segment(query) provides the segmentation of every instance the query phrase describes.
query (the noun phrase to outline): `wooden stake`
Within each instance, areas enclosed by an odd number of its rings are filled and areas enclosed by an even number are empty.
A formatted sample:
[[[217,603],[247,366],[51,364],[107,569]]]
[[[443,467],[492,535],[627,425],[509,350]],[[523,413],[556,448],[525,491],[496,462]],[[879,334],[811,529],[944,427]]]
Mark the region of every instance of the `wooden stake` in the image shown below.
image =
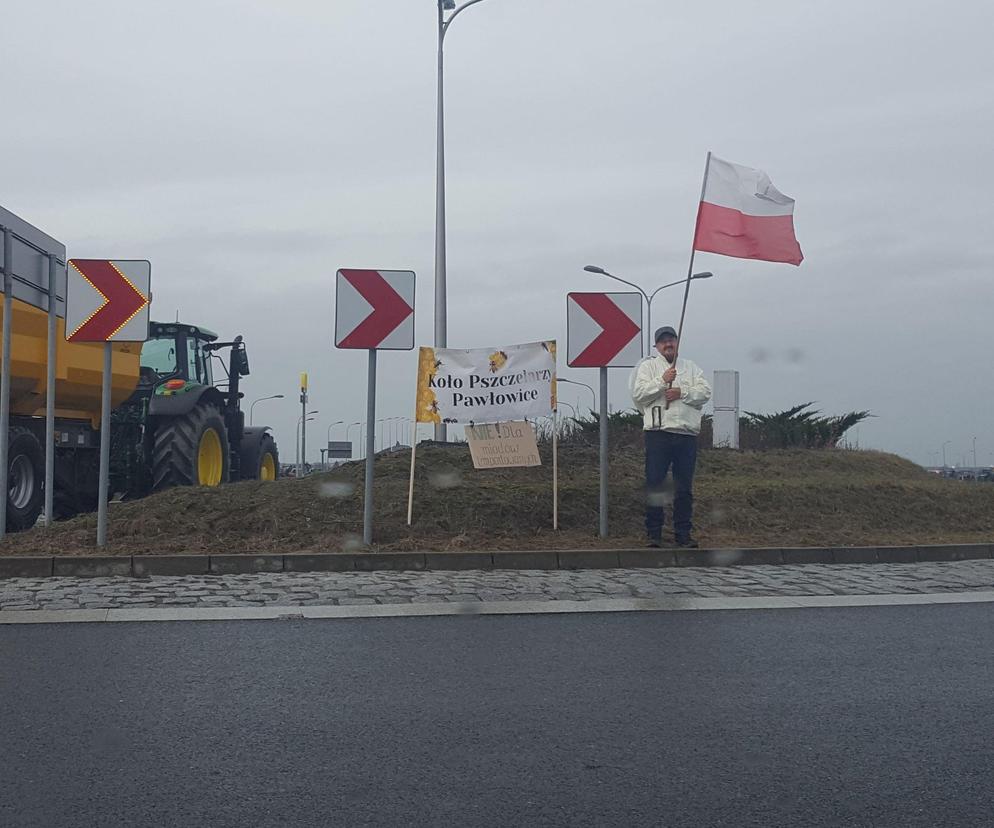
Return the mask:
[[[558,408],[553,413],[553,518],[553,529],[558,532],[558,431]]]
[[[415,417],[412,430],[413,436],[411,450],[411,459],[409,483],[409,490],[407,516],[407,525],[412,526],[413,503],[415,468],[416,448],[418,440],[417,428],[418,424],[417,418]]]

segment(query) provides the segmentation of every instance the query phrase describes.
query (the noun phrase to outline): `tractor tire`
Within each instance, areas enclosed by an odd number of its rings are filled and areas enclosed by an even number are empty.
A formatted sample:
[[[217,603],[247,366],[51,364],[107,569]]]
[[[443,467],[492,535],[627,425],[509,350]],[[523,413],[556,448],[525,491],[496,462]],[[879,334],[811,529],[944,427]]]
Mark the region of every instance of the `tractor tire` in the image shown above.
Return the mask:
[[[273,481],[279,476],[279,457],[276,443],[272,435],[267,432],[257,444],[244,449],[241,455],[241,479],[247,480]]]
[[[8,486],[6,512],[6,529],[13,532],[26,530],[34,526],[44,506],[44,461],[42,447],[35,435],[27,429],[15,427],[9,430],[8,467]]]
[[[215,487],[229,481],[229,453],[228,436],[222,414],[214,405],[199,404],[187,414],[160,422],[155,435],[153,455],[153,491],[160,491],[171,487],[187,485]]]

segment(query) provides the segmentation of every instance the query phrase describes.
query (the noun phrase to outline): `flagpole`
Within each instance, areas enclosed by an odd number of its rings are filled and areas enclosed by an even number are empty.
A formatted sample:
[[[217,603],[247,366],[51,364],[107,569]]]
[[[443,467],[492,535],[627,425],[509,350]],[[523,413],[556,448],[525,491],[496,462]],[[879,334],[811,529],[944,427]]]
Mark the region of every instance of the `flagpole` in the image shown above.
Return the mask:
[[[674,367],[678,358],[689,295],[690,286],[692,279],[696,249],[696,239],[701,217],[701,207],[706,190],[709,169],[711,157],[711,151],[707,151],[701,193],[698,207],[688,269],[682,308],[678,327],[676,355],[674,359]],[[672,381],[667,384],[667,389],[672,388]],[[670,407],[667,399],[665,408]]]
[[[701,214],[701,206],[705,194],[708,174],[711,156],[711,152],[707,151],[706,160],[702,185],[701,196],[699,202],[691,251],[690,259],[688,267],[684,298],[678,330],[678,337],[677,350],[679,351],[680,338],[682,333],[689,296],[690,284],[692,280],[693,268],[696,250],[696,238],[699,227]]]

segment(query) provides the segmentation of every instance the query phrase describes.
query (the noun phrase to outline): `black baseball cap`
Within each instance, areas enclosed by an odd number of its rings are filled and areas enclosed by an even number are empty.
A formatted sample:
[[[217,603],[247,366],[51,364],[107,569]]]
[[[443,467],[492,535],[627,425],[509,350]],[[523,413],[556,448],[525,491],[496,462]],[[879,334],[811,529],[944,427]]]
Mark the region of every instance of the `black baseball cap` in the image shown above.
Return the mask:
[[[655,333],[654,342],[658,344],[661,339],[668,337],[676,339],[678,338],[677,332],[670,326],[664,326],[657,329]]]

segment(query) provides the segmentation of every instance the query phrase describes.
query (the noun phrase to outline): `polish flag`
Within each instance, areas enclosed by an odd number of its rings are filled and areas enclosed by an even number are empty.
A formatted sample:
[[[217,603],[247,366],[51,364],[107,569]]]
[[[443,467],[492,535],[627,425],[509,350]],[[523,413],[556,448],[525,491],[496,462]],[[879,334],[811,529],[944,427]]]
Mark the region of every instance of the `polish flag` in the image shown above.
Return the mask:
[[[804,259],[792,226],[794,201],[777,190],[765,172],[710,156],[702,199],[700,204],[694,241],[695,250],[735,257],[798,264]]]

